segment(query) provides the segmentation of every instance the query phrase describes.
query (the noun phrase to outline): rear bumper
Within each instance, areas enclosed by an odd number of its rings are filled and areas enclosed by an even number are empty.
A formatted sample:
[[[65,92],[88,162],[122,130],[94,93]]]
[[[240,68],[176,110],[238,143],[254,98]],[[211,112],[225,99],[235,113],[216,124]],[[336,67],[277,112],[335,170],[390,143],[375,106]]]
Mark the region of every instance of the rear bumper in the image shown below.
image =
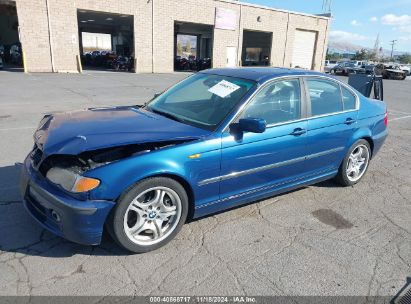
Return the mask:
[[[87,245],[96,245],[100,243],[103,231],[104,224],[109,213],[115,203],[111,201],[105,201],[101,200],[97,201],[76,199],[69,195],[63,190],[57,186],[49,182],[39,173],[32,168],[30,157],[27,157],[22,168],[21,179],[21,189],[24,206],[31,216],[42,226],[49,231],[59,236],[74,242]]]

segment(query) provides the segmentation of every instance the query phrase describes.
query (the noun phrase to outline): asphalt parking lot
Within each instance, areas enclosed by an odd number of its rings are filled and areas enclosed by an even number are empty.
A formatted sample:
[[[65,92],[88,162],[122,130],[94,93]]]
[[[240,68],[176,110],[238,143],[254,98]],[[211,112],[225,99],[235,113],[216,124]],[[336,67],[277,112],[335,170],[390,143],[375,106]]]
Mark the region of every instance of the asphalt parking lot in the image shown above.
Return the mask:
[[[355,295],[363,296],[394,295],[405,285],[407,277],[411,277],[411,81],[384,81],[384,90],[389,109],[390,135],[381,151],[372,161],[368,172],[361,183],[353,187],[342,188],[331,182],[325,182],[186,224],[175,240],[157,251],[139,255],[129,255],[106,237],[101,246],[96,247],[73,244],[43,230],[24,212],[19,193],[19,165],[32,146],[32,134],[44,113],[73,110],[94,106],[139,104],[186,76],[182,74],[141,75],[122,73],[50,74],[25,74],[0,71],[0,295],[95,295],[101,297],[112,295]]]

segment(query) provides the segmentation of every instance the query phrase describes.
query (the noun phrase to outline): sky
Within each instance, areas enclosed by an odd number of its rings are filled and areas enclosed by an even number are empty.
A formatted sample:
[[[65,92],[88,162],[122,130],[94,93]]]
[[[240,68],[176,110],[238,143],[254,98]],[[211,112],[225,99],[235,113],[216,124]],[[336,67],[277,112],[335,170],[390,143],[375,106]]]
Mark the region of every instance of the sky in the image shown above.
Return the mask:
[[[411,53],[411,0],[332,0],[331,11],[333,18],[330,33],[330,40],[340,42],[347,42],[360,45],[366,47],[373,47],[378,34],[380,35],[380,46],[387,50],[391,49],[390,40],[397,40],[395,47],[396,51],[408,52]],[[322,13],[323,0],[242,0],[242,2],[247,2],[282,9],[313,14]]]

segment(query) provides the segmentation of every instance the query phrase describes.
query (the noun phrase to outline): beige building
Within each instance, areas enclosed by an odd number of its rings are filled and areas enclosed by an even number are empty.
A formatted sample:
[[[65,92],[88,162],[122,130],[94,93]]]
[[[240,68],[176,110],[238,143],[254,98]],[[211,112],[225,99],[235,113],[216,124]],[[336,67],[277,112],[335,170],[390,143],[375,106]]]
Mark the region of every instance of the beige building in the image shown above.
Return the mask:
[[[210,58],[212,67],[268,65],[282,67],[300,67],[322,71],[325,57],[330,18],[323,16],[292,12],[229,0],[37,0],[24,0],[8,1],[0,0],[0,16],[4,6],[14,6],[18,21],[18,36],[24,53],[26,69],[30,72],[78,72],[80,68],[78,59],[83,57],[83,66],[87,51],[92,51],[90,44],[94,38],[87,34],[87,46],[82,43],[84,33],[96,33],[96,46],[108,44],[97,40],[105,39],[107,33],[111,37],[112,51],[134,57],[136,73],[166,73],[181,68],[176,62],[176,58]],[[0,43],[3,36],[9,36],[7,32],[13,29],[0,28]]]

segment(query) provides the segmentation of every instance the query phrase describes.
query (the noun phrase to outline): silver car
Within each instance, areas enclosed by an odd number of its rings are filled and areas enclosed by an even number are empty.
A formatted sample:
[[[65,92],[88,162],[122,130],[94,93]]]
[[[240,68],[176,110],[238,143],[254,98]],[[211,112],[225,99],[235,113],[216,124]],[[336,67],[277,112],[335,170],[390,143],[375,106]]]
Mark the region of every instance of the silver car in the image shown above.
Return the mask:
[[[334,68],[337,64],[338,66],[338,61],[334,60],[327,60],[325,61],[324,72],[326,73],[330,73],[331,69]]]

